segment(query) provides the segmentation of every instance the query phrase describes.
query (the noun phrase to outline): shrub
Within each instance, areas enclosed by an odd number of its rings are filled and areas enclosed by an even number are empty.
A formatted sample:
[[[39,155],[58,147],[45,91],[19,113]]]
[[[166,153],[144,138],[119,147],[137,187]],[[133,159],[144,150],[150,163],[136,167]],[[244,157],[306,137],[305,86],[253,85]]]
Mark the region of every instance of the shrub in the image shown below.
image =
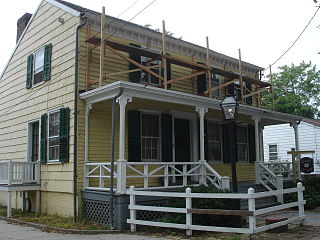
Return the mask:
[[[193,214],[193,224],[197,225],[218,226],[231,226],[234,218],[235,217],[218,215],[206,214]],[[230,199],[217,199],[197,198],[193,198],[192,201],[192,208],[199,209],[231,209],[232,204]],[[185,223],[185,214],[176,214],[170,213],[157,220],[160,221],[174,223],[181,223],[181,224]],[[207,186],[202,185],[195,187],[190,187],[193,194],[194,193],[222,193],[228,191],[222,191],[216,188],[212,185]],[[168,203],[168,207],[185,208],[185,198],[171,198]],[[185,188],[180,192],[185,192]]]

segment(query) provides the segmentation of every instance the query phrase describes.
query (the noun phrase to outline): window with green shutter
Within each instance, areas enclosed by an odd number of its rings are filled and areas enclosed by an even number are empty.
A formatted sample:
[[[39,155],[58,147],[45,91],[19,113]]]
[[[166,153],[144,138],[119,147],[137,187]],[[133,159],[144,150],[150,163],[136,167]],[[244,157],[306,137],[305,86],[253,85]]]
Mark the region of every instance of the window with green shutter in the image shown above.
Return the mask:
[[[28,89],[42,82],[43,81],[47,81],[51,79],[51,64],[52,48],[52,44],[48,44],[28,56],[27,61],[27,69],[26,88]]]
[[[40,152],[40,159],[41,163],[52,162],[62,162],[64,163],[69,161],[69,108],[62,108],[55,110],[51,111],[47,114],[43,114],[41,117],[41,129]]]

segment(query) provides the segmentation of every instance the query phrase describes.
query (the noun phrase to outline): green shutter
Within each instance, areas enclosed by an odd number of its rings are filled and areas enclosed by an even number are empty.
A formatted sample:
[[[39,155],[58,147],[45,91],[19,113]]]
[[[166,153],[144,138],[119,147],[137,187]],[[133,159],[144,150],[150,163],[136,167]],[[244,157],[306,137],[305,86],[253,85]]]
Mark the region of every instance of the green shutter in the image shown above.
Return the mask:
[[[26,84],[26,88],[29,89],[32,87],[33,70],[33,58],[34,58],[33,54],[30,54],[27,59],[27,71]]]
[[[255,127],[252,125],[248,125],[248,137],[249,153],[249,161],[250,163],[254,163],[256,159],[256,155],[255,142]]]
[[[128,161],[134,162],[141,161],[141,119],[140,112],[138,111],[128,111]]]
[[[59,162],[64,162],[64,163],[69,161],[69,108],[61,108],[60,111],[60,129],[59,136],[60,140],[59,153]]]
[[[168,114],[162,114],[161,117],[161,151],[162,161],[165,162],[171,162],[173,161],[172,152],[172,115]]]
[[[136,71],[138,72],[130,72],[129,75],[129,80],[132,82],[137,83],[141,82],[141,71]],[[129,55],[129,58],[139,63],[141,63],[141,56],[138,54],[132,53],[132,51]],[[129,62],[129,70],[137,69],[137,66]],[[141,46],[136,44],[130,43],[130,46],[136,47],[137,48],[141,48]]]
[[[248,105],[252,105],[253,99],[253,97],[251,96],[246,98],[246,102]],[[246,85],[245,83],[247,89],[250,90],[251,93],[252,91],[252,84],[247,82],[246,81]],[[247,92],[248,95],[249,92],[245,91]]]
[[[235,97],[235,84],[233,83],[231,84],[229,84],[227,90],[228,88],[228,92],[227,95],[230,96]]]
[[[226,163],[230,163],[230,154],[229,137],[229,129],[227,124],[223,124],[222,127],[222,140],[223,156],[223,162]]]
[[[167,80],[171,80],[172,76],[171,75],[171,64],[167,62]],[[167,89],[171,89],[171,83],[169,84],[167,84]]]
[[[52,48],[52,44],[49,44],[45,46],[44,55],[44,64],[43,77],[43,81],[47,81],[51,79],[51,64]]]
[[[43,114],[42,116],[41,114],[41,126],[40,143],[40,162],[43,164],[47,162],[47,114]]]

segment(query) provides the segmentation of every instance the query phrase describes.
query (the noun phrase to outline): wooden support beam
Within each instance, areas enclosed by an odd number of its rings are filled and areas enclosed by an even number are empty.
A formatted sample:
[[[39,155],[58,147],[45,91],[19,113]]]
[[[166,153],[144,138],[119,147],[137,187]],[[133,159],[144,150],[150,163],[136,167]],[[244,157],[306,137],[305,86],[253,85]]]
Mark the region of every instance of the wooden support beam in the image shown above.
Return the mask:
[[[258,94],[265,91],[269,90],[269,88],[262,88],[264,89],[259,88],[261,89],[257,88],[260,89],[254,92],[249,93],[251,94],[247,94],[242,97],[242,99],[244,99],[251,96]]]
[[[115,76],[123,74],[135,72],[142,71],[142,69],[138,68],[137,69],[127,70],[116,72],[115,72],[105,75],[105,78],[107,78],[111,76]],[[99,79],[95,80],[92,80],[89,82],[90,86],[95,84],[98,83],[99,83]],[[154,65],[146,68],[148,68],[149,69],[158,68],[162,65]]]
[[[207,72],[205,71],[197,71],[197,72],[186,75],[167,81],[168,84],[183,80],[184,80],[195,77],[199,75],[205,74]]]
[[[227,82],[223,84],[221,84],[218,86],[210,89],[204,92],[205,94],[209,94],[208,93],[210,90],[211,92],[225,87],[238,81],[238,79],[234,79],[234,80]]]
[[[157,78],[158,78],[163,81],[164,81],[163,77],[156,73],[150,70],[148,67],[144,66],[137,62],[133,60],[127,56],[120,52],[107,45],[106,44],[106,49],[112,52],[122,58],[129,62],[130,62],[139,68],[149,73]]]
[[[208,67],[210,66],[209,55],[209,40],[207,36],[206,39],[206,62]],[[212,88],[211,84],[212,86],[212,75],[210,70],[207,70],[208,87],[208,89],[210,89]],[[212,98],[212,91],[209,91],[209,97]]]
[[[239,50],[238,48],[239,54],[239,72],[240,88],[240,93],[243,105],[245,102],[243,97],[244,95],[244,87],[243,83],[242,70],[241,52],[240,48]]]
[[[105,46],[104,32],[105,22],[105,8],[103,5],[102,9],[101,20],[101,24],[100,28],[101,34],[100,53],[100,66],[99,83],[99,87],[101,87],[103,83],[104,66],[104,62]]]
[[[163,19],[162,24],[162,57],[163,55],[162,59],[163,69],[164,73],[163,71],[164,83],[164,89],[167,89],[167,59],[163,56],[166,56],[166,33],[165,26],[165,22]]]

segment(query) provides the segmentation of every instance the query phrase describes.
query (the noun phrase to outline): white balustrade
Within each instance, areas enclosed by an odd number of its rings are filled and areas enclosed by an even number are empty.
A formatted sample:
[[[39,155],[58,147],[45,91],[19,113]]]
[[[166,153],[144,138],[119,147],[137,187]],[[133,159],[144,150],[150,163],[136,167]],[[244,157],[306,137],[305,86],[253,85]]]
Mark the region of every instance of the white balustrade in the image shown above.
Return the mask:
[[[230,189],[230,181],[229,177],[221,177],[206,161],[192,162],[131,162],[123,161],[120,166],[118,160],[115,164],[114,175],[113,177],[117,179],[117,186],[113,189],[120,193],[125,193],[126,189],[127,183],[134,179],[135,182],[140,183],[135,189],[156,189],[175,188],[190,185],[211,184],[220,189]],[[111,162],[105,163],[85,163],[85,188],[95,190],[110,190],[110,186],[106,186],[105,180],[110,182],[111,166]],[[119,177],[119,172],[121,172],[121,177]]]

